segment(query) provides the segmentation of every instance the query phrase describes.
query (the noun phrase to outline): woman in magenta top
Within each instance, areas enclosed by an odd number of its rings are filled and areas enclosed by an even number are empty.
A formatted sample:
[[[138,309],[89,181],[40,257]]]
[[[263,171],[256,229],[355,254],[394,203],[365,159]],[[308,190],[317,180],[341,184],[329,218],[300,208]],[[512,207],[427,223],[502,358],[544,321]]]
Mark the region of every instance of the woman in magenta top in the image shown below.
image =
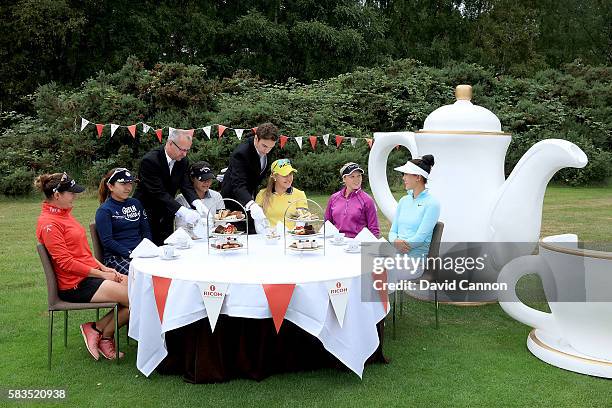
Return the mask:
[[[325,219],[333,223],[339,231],[349,238],[353,238],[365,227],[369,229],[377,238],[380,237],[380,232],[376,206],[373,199],[365,192],[361,188],[364,172],[357,163],[347,163],[341,168],[340,172],[344,185],[342,189],[331,196],[326,209],[325,215]]]

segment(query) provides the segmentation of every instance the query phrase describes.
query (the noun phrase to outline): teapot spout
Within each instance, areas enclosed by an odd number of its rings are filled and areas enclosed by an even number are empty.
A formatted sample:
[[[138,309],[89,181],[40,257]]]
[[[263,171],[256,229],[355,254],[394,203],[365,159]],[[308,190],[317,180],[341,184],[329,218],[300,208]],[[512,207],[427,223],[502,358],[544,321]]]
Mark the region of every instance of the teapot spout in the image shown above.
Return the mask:
[[[569,141],[558,139],[547,139],[537,143],[528,150],[519,161],[506,181],[500,188],[492,207],[489,224],[491,228],[490,235],[490,242],[537,242],[540,234],[542,209],[545,191],[548,183],[557,171],[565,167],[584,168],[588,162],[586,154],[577,146]]]

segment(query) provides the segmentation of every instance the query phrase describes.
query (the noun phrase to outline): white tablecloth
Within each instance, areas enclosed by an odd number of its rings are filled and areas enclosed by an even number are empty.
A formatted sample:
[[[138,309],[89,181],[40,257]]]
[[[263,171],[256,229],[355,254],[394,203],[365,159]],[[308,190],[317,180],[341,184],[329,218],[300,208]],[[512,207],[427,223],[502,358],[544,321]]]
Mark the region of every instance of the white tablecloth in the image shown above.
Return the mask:
[[[320,340],[324,348],[358,375],[362,376],[365,361],[375,351],[379,344],[376,325],[386,314],[383,302],[362,302],[361,295],[360,255],[345,253],[343,248],[327,244],[325,257],[321,253],[283,253],[283,239],[276,245],[267,245],[262,236],[249,236],[249,254],[244,250],[223,253],[213,252],[207,254],[206,241],[194,241],[192,248],[179,251],[180,256],[175,260],[168,261],[157,258],[138,258],[131,261],[129,282],[130,314],[129,336],[138,341],[137,368],[148,377],[167,355],[165,333],[208,316],[196,282],[230,283],[220,313],[235,317],[258,318],[270,318],[271,314],[262,284],[296,283],[295,287],[285,318]],[[338,323],[330,302],[325,282],[340,279],[349,279],[349,297],[342,328]],[[163,323],[160,323],[153,288],[151,275],[172,278],[166,302]]]

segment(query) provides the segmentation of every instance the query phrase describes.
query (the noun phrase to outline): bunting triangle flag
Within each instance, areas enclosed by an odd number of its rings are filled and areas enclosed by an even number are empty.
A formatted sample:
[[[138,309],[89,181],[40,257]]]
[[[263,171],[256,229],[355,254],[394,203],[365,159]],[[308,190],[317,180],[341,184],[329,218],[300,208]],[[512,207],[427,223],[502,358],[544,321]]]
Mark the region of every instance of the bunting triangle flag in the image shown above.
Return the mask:
[[[300,150],[302,149],[303,137],[296,137],[294,138],[300,149]]]
[[[151,126],[150,126],[145,123],[142,124],[143,128],[142,130],[146,135],[151,128]]]
[[[357,138],[353,137],[351,137],[350,140],[352,146],[355,147],[357,140]]]
[[[227,128],[227,127],[222,125],[218,125],[218,138],[220,139]]]
[[[175,132],[175,128],[169,127],[168,130],[169,128],[168,133],[168,137],[169,137],[173,136]]]
[[[156,129],[155,132],[158,139],[161,144],[162,142],[162,129]]]
[[[370,149],[372,148],[373,140],[374,139],[368,138],[365,139]]]
[[[117,129],[118,127],[119,129],[119,125],[113,124],[109,125],[111,126],[111,136],[112,138],[114,134]]]
[[[263,284],[262,286],[264,290],[272,316],[277,333],[278,333],[282,324],[296,284]]]
[[[245,129],[234,129],[235,132],[239,140],[241,140],[243,133]]]
[[[97,134],[98,134],[98,138],[101,138],[103,130],[105,125],[103,124],[96,124]]]
[[[189,129],[186,131],[189,136],[192,137],[193,137],[194,131],[196,129]]]
[[[327,134],[325,134],[322,136],[325,144],[327,147],[329,144],[329,136],[331,135]]]
[[[211,137],[211,128],[213,127],[209,126],[206,126],[202,128],[202,129],[210,140]]]
[[[283,149],[288,139],[288,137],[284,135],[280,135],[280,139],[279,137],[280,143],[280,148]]]
[[[84,118],[81,118],[81,131],[83,131],[88,124],[91,122]]]
[[[155,299],[158,311],[159,318],[161,323],[163,323],[163,317],[167,298],[169,289],[172,279],[152,275],[152,280]]]
[[[309,140],[311,145],[313,149],[314,150],[315,150],[317,142],[317,137],[315,136],[309,136]]]
[[[136,130],[136,125],[129,125],[131,126],[127,126],[128,131],[129,131],[133,138],[135,138]]]
[[[257,132],[257,127],[254,127],[251,129],[253,134],[256,134]]]
[[[384,309],[385,313],[387,313],[389,309],[389,299],[387,287],[388,277],[386,268],[383,272],[379,273],[372,272],[372,277],[374,282],[379,281],[381,284],[373,284],[373,288],[380,287],[383,289],[375,289],[378,293]]]
[[[227,283],[197,282],[205,306],[212,332],[214,332],[215,328],[229,284]]]
[[[331,303],[340,327],[342,327],[348,301],[350,284],[350,279],[339,279],[325,282]]]
[[[344,138],[343,136],[337,135],[336,134],[335,139],[337,147],[338,148],[342,142]]]

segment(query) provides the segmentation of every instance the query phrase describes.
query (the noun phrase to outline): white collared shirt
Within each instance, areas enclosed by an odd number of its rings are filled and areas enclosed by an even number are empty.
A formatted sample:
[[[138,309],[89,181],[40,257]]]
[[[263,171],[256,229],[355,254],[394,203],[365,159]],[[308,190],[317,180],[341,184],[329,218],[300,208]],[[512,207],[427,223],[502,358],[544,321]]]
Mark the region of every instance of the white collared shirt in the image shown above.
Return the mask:
[[[164,153],[165,153],[169,169],[170,174],[171,173],[173,168],[174,164],[176,161],[170,158],[167,153],[165,149],[164,148]]]

